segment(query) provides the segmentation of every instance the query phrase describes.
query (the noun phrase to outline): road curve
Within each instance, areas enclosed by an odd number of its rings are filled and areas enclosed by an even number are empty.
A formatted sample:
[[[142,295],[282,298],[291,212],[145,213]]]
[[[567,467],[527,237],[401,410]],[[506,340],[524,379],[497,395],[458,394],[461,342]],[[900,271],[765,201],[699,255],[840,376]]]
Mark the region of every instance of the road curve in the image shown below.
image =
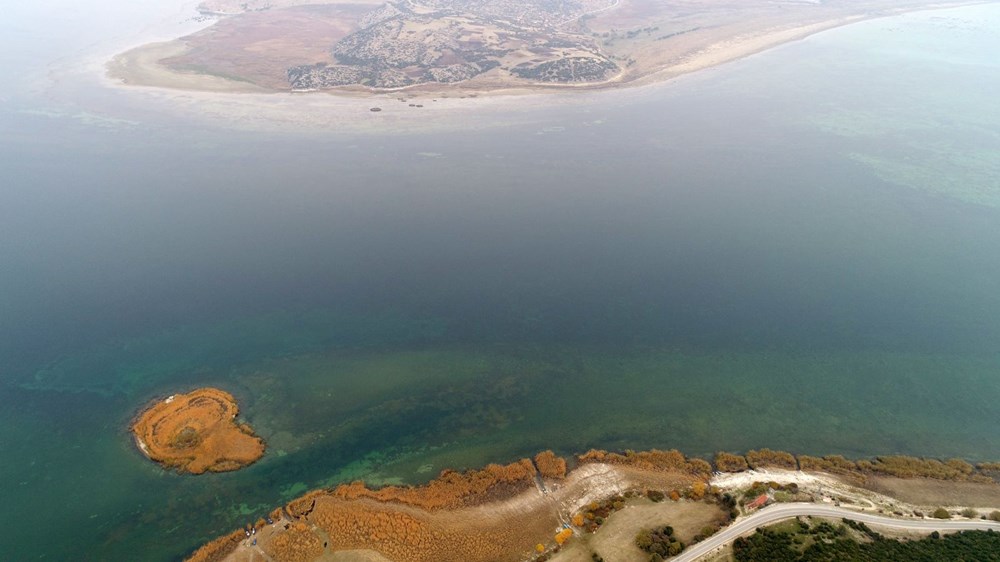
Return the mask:
[[[744,519],[739,520],[703,541],[692,546],[670,561],[673,562],[692,562],[743,535],[752,532],[758,527],[781,520],[799,516],[813,516],[850,519],[867,524],[902,529],[926,531],[993,530],[1000,531],[1000,522],[966,519],[959,520],[905,519],[886,517],[827,505],[811,503],[785,503],[771,505]]]

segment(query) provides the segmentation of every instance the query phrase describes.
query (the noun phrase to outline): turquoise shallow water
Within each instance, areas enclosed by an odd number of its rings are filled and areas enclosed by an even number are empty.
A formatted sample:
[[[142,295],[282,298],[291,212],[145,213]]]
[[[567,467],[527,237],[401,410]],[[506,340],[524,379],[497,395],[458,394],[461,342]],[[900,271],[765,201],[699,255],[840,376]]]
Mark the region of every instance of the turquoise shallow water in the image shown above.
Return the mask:
[[[864,22],[664,85],[603,96],[529,117],[513,111],[510,127],[426,134],[254,133],[125,112],[98,120],[39,110],[16,91],[3,105],[0,208],[0,494],[23,523],[0,538],[6,559],[148,560],[170,560],[312,487],[358,478],[376,482],[420,482],[442,469],[505,461],[543,449],[675,447],[695,455],[765,446],[805,453],[859,456],[892,453],[1000,459],[1000,348],[1000,212],[995,170],[1000,149],[1000,119],[991,94],[1000,89],[996,63],[1000,9],[984,6]],[[164,472],[138,455],[125,429],[135,411],[152,398],[203,385],[222,386],[239,397],[245,418],[270,442],[268,456],[243,472],[191,478]]]

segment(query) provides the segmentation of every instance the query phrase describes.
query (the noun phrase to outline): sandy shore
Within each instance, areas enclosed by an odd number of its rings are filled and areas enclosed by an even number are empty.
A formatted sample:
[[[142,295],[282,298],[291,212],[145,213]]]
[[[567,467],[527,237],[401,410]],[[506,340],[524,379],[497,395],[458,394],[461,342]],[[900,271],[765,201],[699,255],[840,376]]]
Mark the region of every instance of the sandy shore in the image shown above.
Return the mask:
[[[824,19],[816,21],[817,14],[806,12],[798,19],[783,17],[760,18],[745,25],[726,22],[686,43],[678,45],[676,54],[661,55],[658,59],[640,63],[607,82],[584,84],[561,84],[513,85],[495,82],[459,83],[450,85],[426,84],[389,91],[374,91],[363,88],[340,88],[323,92],[296,93],[295,96],[331,94],[339,97],[370,100],[383,96],[458,98],[518,95],[610,89],[651,84],[724,64],[831,29],[870,19],[888,17],[908,12],[960,7],[988,3],[992,0],[914,3],[891,7],[879,2],[850,5],[834,11]],[[107,65],[107,74],[116,84],[190,91],[221,93],[260,93],[289,94],[288,90],[275,90],[262,87],[247,81],[172,69],[160,61],[184,54],[189,50],[183,38],[172,41],[145,44],[115,56]]]
[[[250,83],[203,74],[178,72],[159,62],[164,59],[182,54],[187,51],[186,45],[179,40],[148,44],[132,49],[113,58],[107,65],[108,76],[122,84],[196,91],[238,93],[254,92],[259,93],[271,91]]]
[[[865,0],[811,13],[810,18],[799,17],[799,12],[790,10],[744,21],[726,11],[724,25],[714,27],[702,25],[721,16],[697,13],[694,20],[672,24],[698,27],[700,31],[683,34],[676,40],[642,44],[648,64],[635,64],[617,78],[601,84],[565,85],[515,85],[493,82],[421,85],[397,91],[372,91],[361,88],[300,93],[262,88],[252,83],[192,72],[179,72],[160,63],[164,58],[180,56],[188,48],[183,38],[164,42],[160,33],[157,42],[147,42],[113,57],[101,74],[103,86],[113,90],[117,110],[123,108],[149,115],[167,115],[222,124],[228,129],[307,132],[350,131],[357,133],[403,134],[460,129],[472,130],[546,123],[554,109],[561,111],[595,103],[619,105],[645,95],[646,89],[740,59],[841,26],[902,13],[988,4],[992,1],[923,2],[919,0],[903,0],[901,6],[890,0]],[[588,23],[597,30],[623,22],[644,21],[645,14],[628,18],[629,1],[623,0],[623,7],[601,13]],[[697,5],[705,0],[686,0]]]

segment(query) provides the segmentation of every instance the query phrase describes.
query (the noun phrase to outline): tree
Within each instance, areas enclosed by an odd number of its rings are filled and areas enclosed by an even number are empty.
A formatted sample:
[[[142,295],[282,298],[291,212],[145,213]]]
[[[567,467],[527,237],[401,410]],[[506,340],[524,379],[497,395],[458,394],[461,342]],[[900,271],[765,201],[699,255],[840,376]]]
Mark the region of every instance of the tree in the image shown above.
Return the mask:
[[[558,545],[563,545],[571,536],[572,538],[573,533],[572,529],[566,528],[556,534],[555,539]]]

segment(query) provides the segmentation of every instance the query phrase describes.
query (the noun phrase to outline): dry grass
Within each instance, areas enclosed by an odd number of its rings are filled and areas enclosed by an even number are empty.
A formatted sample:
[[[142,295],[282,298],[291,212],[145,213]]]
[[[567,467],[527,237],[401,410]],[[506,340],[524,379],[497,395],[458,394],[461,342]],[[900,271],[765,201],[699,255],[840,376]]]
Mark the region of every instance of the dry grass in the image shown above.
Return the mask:
[[[328,4],[324,5],[302,6],[243,14],[223,19],[207,29],[184,38],[183,42],[188,49],[182,54],[163,59],[162,64],[177,71],[194,72],[248,82],[262,87],[286,91],[289,87],[286,76],[287,68],[297,65],[334,62],[330,52],[331,45],[351,32],[354,24],[370,6]]]
[[[633,468],[653,472],[674,472],[685,473],[698,477],[707,479],[712,471],[711,465],[702,459],[685,457],[682,453],[676,450],[661,450],[654,449],[647,451],[627,451],[623,454],[598,450],[592,450],[578,457],[580,464],[595,462]]]
[[[169,468],[193,474],[200,474],[207,471],[218,472],[235,470],[254,462],[264,455],[265,443],[246,425],[238,425],[233,421],[239,410],[232,394],[213,388],[201,388],[186,394],[179,394],[155,403],[138,416],[131,429],[141,450],[151,459]]]
[[[258,531],[256,547],[240,539],[241,531],[206,546],[199,560],[220,560],[219,555],[229,549],[228,562],[247,562],[265,554],[276,560],[331,562],[335,561],[385,559],[400,562],[457,562],[518,561],[530,558],[537,543],[553,546],[562,518],[577,512],[582,505],[632,489],[682,489],[704,481],[698,475],[701,463],[692,464],[674,452],[655,452],[650,454],[614,456],[621,464],[611,465],[590,461],[562,478],[563,460],[547,452],[539,456],[548,477],[544,494],[534,486],[535,468],[527,458],[508,465],[489,465],[485,469],[463,472],[444,471],[439,478],[423,486],[369,489],[360,483],[311,492],[289,503],[284,510],[292,517]],[[644,499],[636,501],[644,522],[658,512],[688,519],[688,510],[698,511],[690,521],[675,523],[682,533],[694,534],[721,512],[714,506],[693,502],[654,504]],[[571,539],[565,550],[571,552],[579,539]],[[618,526],[628,527],[630,518],[622,518]],[[652,462],[653,470],[644,467]],[[683,471],[669,470],[680,466]]]
[[[368,488],[361,481],[337,487],[331,494],[338,498],[348,500],[368,498],[383,502],[394,502],[429,510],[460,508],[483,504],[498,499],[508,498],[520,492],[534,487],[536,471],[530,459],[523,459],[507,465],[491,464],[480,470],[473,470],[461,473],[449,470],[443,471],[438,478],[423,486],[390,486],[374,490]]]
[[[537,454],[534,460],[539,472],[543,477],[548,478],[561,479],[565,478],[567,468],[565,459],[556,455],[552,451],[548,450]]]
[[[952,506],[991,507],[1000,506],[1000,485],[975,482],[960,482],[935,480],[920,478],[907,479],[875,476],[867,479],[864,487],[915,505],[932,506]]]
[[[308,493],[284,507],[291,519],[257,531],[258,547],[241,540],[239,532],[223,537],[200,550],[196,560],[216,562],[229,551],[228,562],[250,562],[267,553],[275,560],[330,562],[455,562],[520,561],[532,558],[536,543],[552,548],[562,523],[593,503],[631,491],[660,490],[672,497],[679,489],[697,498],[704,490],[710,468],[704,460],[687,458],[677,451],[617,452],[592,451],[578,457],[580,465],[563,477],[565,460],[549,452],[540,453],[534,461],[545,476],[546,494],[535,486],[536,466],[529,459],[463,472],[445,471],[435,480],[423,486],[393,486],[371,490],[361,482]],[[628,500],[625,508],[608,515],[595,534],[580,534],[570,539],[553,560],[557,562],[588,562],[593,551],[610,561],[640,562],[647,559],[633,543],[639,530],[670,524],[682,541],[688,542],[705,527],[715,527],[729,515],[714,504],[695,501],[667,501],[656,503],[641,497]],[[1000,486],[975,482],[893,478],[855,470],[845,470],[851,478],[868,478],[871,489],[916,505],[1000,506]],[[910,463],[903,457],[878,462],[890,466],[948,467],[970,478],[966,465],[955,461]],[[789,464],[787,453],[764,450],[748,452],[756,464]],[[806,464],[845,469],[857,465],[838,457],[808,458]],[[816,481],[817,477],[798,472],[776,471],[802,479]],[[753,472],[729,475],[753,479]],[[277,509],[270,517],[277,520],[282,512]]]
[[[552,558],[552,562],[584,562],[592,560],[590,552],[596,552],[606,560],[618,562],[645,562],[649,558],[635,544],[635,537],[642,530],[664,525],[672,525],[678,538],[687,543],[705,526],[713,525],[724,518],[725,514],[716,505],[700,502],[683,500],[678,502],[669,501],[654,503],[641,497],[630,501],[626,508],[612,514],[596,533],[579,537],[572,542],[569,547]]]
[[[371,500],[344,500],[328,496],[317,499],[315,508],[304,520],[329,536],[330,551],[369,549],[392,560],[420,562],[468,562],[498,560],[521,560],[539,540],[547,538],[559,524],[555,511],[540,505],[535,509],[516,512],[493,510],[488,506],[431,512],[394,504],[386,504]]]

